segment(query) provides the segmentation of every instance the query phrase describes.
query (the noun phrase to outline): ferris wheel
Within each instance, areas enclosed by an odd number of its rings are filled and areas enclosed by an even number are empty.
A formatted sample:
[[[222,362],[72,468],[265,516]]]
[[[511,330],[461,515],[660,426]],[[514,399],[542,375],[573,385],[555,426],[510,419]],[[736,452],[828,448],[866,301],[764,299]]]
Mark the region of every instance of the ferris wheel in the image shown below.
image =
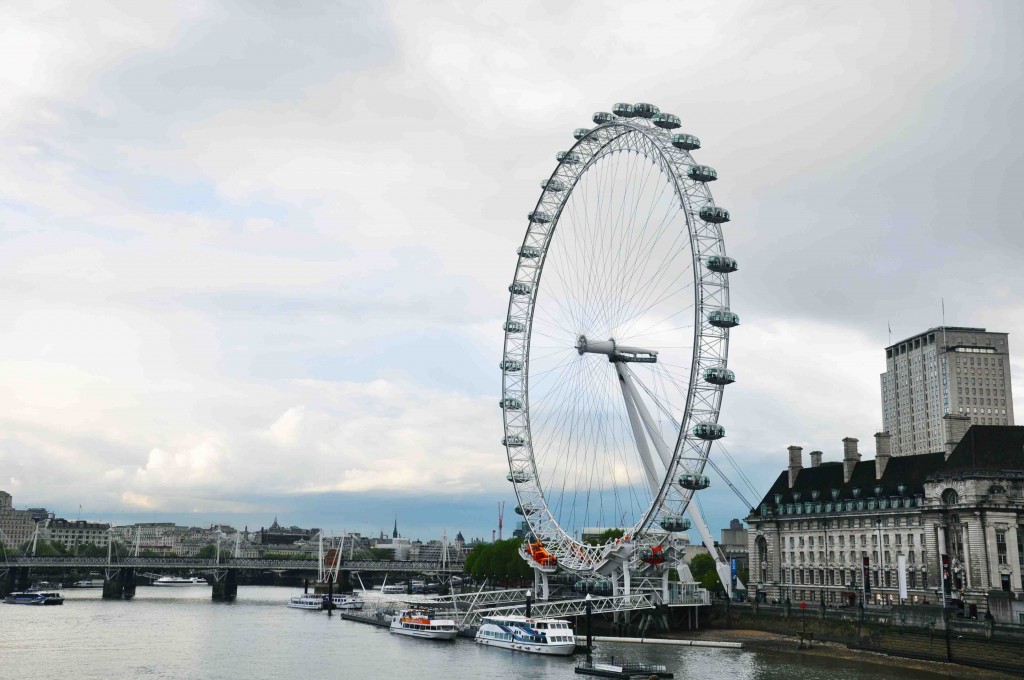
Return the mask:
[[[724,387],[736,379],[727,366],[729,331],[740,319],[729,307],[729,274],[737,270],[737,262],[726,255],[721,225],[730,219],[729,211],[715,204],[708,185],[718,177],[715,169],[697,163],[690,154],[701,147],[698,137],[676,132],[681,120],[649,103],[621,104],[592,116],[596,127],[575,129],[572,148],[556,153],[557,166],[544,182],[519,249],[505,325],[501,400],[509,474],[530,534],[523,555],[537,568],[552,572],[556,566],[583,574],[602,571],[616,547],[585,542],[585,535],[607,528],[623,528],[625,543],[652,549],[698,522],[707,544],[710,537],[693,500],[710,483],[704,471],[713,441],[726,435],[718,420]]]

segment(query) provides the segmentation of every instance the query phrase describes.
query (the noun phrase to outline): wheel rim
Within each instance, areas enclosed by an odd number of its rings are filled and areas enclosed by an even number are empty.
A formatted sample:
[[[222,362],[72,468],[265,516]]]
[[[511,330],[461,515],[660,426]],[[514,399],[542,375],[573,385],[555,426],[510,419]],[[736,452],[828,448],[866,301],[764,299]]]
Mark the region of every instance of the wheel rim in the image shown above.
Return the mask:
[[[720,315],[729,310],[728,273],[708,268],[708,257],[726,258],[721,226],[729,212],[716,207],[707,184],[715,171],[697,164],[689,154],[690,137],[673,147],[673,135],[647,118],[596,114],[603,122],[593,130],[576,130],[577,144],[558,155],[558,163],[530,216],[510,291],[502,369],[505,442],[515,492],[533,535],[568,569],[585,573],[600,568],[609,550],[580,542],[582,528],[621,525],[632,540],[647,544],[665,539],[657,524],[686,512],[694,492],[677,483],[681,473],[701,474],[712,442],[693,434],[694,426],[717,424],[723,386],[703,379],[707,369],[726,370],[729,328]],[[629,349],[658,352],[653,356],[627,353]]]

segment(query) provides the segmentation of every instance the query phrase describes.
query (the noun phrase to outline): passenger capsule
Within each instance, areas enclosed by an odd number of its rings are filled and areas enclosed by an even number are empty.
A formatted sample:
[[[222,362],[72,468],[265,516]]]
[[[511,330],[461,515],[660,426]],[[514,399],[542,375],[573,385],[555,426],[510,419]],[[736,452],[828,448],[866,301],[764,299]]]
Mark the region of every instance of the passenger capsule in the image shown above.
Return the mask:
[[[639,556],[642,562],[653,565],[663,564],[666,560],[662,546],[655,546],[653,547],[644,547],[639,550]]]
[[[578,128],[574,130],[573,135],[575,139],[579,140],[583,139],[586,135],[590,133],[590,129],[586,128]]]
[[[679,484],[684,488],[693,491],[697,491],[707,489],[710,485],[710,481],[708,477],[704,475],[690,474],[683,474],[679,479]]]
[[[561,151],[556,154],[556,160],[562,163],[570,165],[575,165],[581,163],[582,159],[580,155],[574,152]]]
[[[689,151],[695,150],[701,148],[701,143],[698,137],[688,134],[674,134],[672,137],[672,145],[677,148]]]
[[[532,294],[532,284],[517,281],[509,285],[509,291],[514,295],[524,296]]]
[[[738,267],[737,261],[731,257],[714,255],[706,259],[706,265],[709,270],[719,273],[731,273],[737,271]]]
[[[616,103],[612,109],[614,115],[625,118],[633,117],[637,115],[634,111],[634,108],[632,104],[624,103]]]
[[[528,516],[534,514],[535,510],[529,507],[525,508],[519,505],[514,508],[515,513],[522,516]]]
[[[666,531],[672,533],[687,531],[691,528],[691,523],[689,519],[679,516],[671,515],[663,518],[659,521],[659,525]]]
[[[545,190],[553,192],[563,192],[566,188],[566,184],[559,179],[555,178],[542,181],[540,186]]]
[[[738,315],[725,308],[724,310],[713,310],[708,315],[708,322],[713,326],[721,328],[731,328],[739,325],[740,321]]]
[[[499,406],[505,410],[512,410],[517,411],[522,409],[523,404],[520,399],[512,397],[505,397],[499,401]]]
[[[709,182],[717,180],[717,171],[710,166],[696,165],[689,167],[687,173],[690,178],[702,182]]]
[[[521,246],[517,251],[518,255],[524,258],[534,259],[539,257],[542,253],[541,249],[534,246]]]
[[[717,206],[705,206],[700,209],[699,214],[701,218],[706,222],[718,224],[730,221],[731,217],[727,209]]]
[[[592,119],[594,123],[600,125],[609,122],[614,119],[615,116],[613,114],[606,112],[597,112],[593,114]]]
[[[524,483],[529,481],[533,478],[530,473],[524,470],[515,470],[506,475],[506,479],[510,482],[518,484]]]
[[[510,435],[502,438],[502,444],[508,447],[512,447],[514,448],[523,446],[526,443],[523,437],[519,435]]]
[[[650,119],[661,111],[657,106],[649,103],[638,103],[633,106],[634,115],[637,116]]]
[[[521,361],[512,359],[506,359],[499,364],[499,368],[506,372],[517,372],[522,370],[523,365]]]
[[[508,321],[503,324],[503,328],[507,333],[511,333],[516,334],[521,333],[525,331],[525,326],[522,322],[516,321]]]
[[[712,367],[705,370],[703,375],[705,382],[716,385],[728,385],[735,382],[735,375],[732,371],[722,367]]]
[[[532,211],[528,213],[528,218],[531,223],[548,223],[552,221],[552,215],[543,211]]]
[[[680,127],[681,123],[679,117],[673,114],[661,112],[654,115],[651,120],[657,126],[664,129],[676,129]]]
[[[725,436],[725,430],[723,426],[713,422],[706,422],[695,425],[692,431],[695,436],[701,439],[708,441],[716,440]]]

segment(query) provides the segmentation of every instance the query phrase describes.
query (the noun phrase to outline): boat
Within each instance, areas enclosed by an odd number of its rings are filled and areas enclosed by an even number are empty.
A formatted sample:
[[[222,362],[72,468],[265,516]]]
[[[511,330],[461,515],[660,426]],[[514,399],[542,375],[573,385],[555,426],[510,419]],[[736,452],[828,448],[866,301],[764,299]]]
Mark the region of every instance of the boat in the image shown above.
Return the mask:
[[[532,653],[551,655],[570,655],[575,651],[576,641],[570,625],[565,621],[559,619],[545,618],[538,619],[517,615],[484,616],[474,639],[479,644]]]
[[[297,596],[291,597],[288,603],[288,607],[310,610],[319,610],[323,609],[324,602],[327,596],[307,593]]]
[[[434,619],[429,611],[422,609],[405,609],[391,619],[390,630],[393,633],[428,639],[445,640],[454,640],[458,632],[455,621],[450,619]]]
[[[86,579],[84,580],[77,581],[72,584],[72,588],[102,588],[104,584],[104,579]]]
[[[344,595],[336,594],[331,596],[332,603],[335,609],[341,609],[360,610],[364,607],[364,602],[359,596],[354,594],[350,595]]]
[[[163,576],[154,580],[152,585],[157,586],[208,586],[209,584],[206,580],[198,577],[187,577]]]
[[[587,659],[578,663],[575,669],[576,674],[610,678],[673,678],[673,673],[669,672],[666,665],[627,661],[615,663],[613,656],[611,661],[605,662],[594,661],[588,657]]]
[[[383,585],[381,588],[381,594],[406,594],[406,587],[403,585]]]
[[[11,593],[5,598],[4,602],[8,604],[37,605],[47,606],[54,605],[62,605],[64,602],[64,598],[59,592],[53,591],[41,591],[29,592],[15,592]]]

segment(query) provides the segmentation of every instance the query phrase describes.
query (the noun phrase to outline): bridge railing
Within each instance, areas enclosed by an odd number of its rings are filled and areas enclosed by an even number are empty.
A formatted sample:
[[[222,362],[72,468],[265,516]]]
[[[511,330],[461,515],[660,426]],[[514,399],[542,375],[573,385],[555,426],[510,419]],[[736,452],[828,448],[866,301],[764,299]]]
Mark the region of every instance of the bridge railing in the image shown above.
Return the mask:
[[[109,560],[105,557],[80,557],[76,556],[42,557],[8,555],[6,561],[0,561],[0,568],[21,567],[54,568],[116,568],[219,569],[252,569],[316,571],[320,567],[317,560],[246,558],[222,557],[218,560],[214,558],[173,557],[145,557],[123,556]],[[461,573],[463,566],[460,562],[443,565],[427,561],[385,561],[359,560],[355,561],[342,561],[340,569],[344,571],[431,573]]]

